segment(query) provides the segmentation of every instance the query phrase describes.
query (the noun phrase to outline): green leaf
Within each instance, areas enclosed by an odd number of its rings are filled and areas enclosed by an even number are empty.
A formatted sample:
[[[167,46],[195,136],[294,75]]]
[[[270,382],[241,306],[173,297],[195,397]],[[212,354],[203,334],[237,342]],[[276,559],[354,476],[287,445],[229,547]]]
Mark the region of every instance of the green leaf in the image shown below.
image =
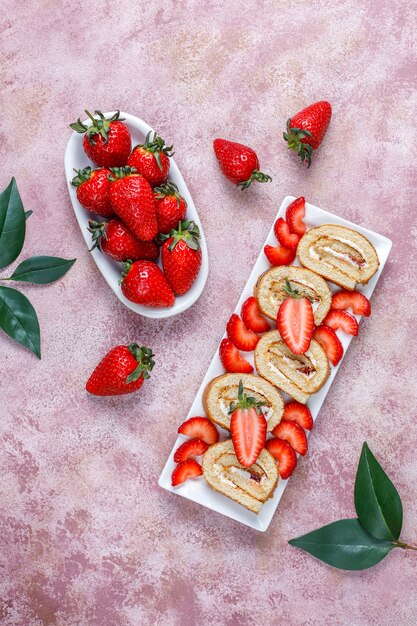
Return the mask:
[[[361,570],[366,569],[378,563],[395,547],[393,543],[376,539],[365,530],[357,519],[343,519],[330,524],[298,538],[289,541],[290,544],[302,549],[328,564],[340,569],[349,570]]]
[[[11,288],[0,286],[0,327],[13,339],[33,352],[39,358],[41,358],[40,347],[40,332],[38,319],[35,310],[27,298],[17,290]]]
[[[21,199],[16,184],[15,178],[12,178],[8,186],[0,195],[0,268],[5,267],[14,261],[18,256],[22,249],[25,237],[25,215]]]
[[[365,441],[363,445],[355,482],[354,497],[356,511],[361,524],[375,537],[382,540],[398,540],[401,531],[403,518],[403,511],[400,497],[396,489],[374,456]]]
[[[33,213],[33,211],[31,210],[29,210],[24,212],[25,218],[25,222]]]
[[[38,284],[46,284],[51,283],[62,277],[70,268],[74,263],[76,259],[68,260],[57,257],[41,256],[35,256],[23,261],[15,270],[9,280],[28,282]]]

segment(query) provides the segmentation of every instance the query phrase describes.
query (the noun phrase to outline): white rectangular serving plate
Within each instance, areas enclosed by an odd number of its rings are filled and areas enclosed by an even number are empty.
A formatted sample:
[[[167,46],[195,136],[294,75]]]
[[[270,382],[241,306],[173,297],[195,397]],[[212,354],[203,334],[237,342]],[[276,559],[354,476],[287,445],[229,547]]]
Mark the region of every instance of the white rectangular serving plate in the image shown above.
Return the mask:
[[[267,530],[289,480],[279,480],[274,496],[265,503],[258,514],[253,513],[224,495],[215,491],[208,485],[203,476],[189,480],[175,488],[171,486],[171,475],[175,465],[173,458],[174,452],[187,437],[179,435],[159,479],[160,487],[189,499],[253,528],[259,531]],[[347,227],[357,231],[367,237],[375,247],[380,263],[378,271],[366,285],[357,287],[368,299],[371,297],[391,251],[392,243],[389,239],[321,209],[306,202],[306,214],[305,221],[308,228],[330,223]],[[204,389],[213,378],[225,373],[217,350],[205,376],[187,417],[205,415],[202,403]],[[246,299],[253,294],[253,289],[259,276],[271,267],[262,249],[234,311],[240,315],[241,306]],[[335,367],[331,366],[331,373],[325,385],[316,393],[311,396],[307,404],[315,421],[341,363]],[[345,355],[352,339],[360,340],[342,332],[336,331],[343,346]],[[296,197],[286,195],[275,219],[285,216],[286,208]],[[277,245],[272,225],[264,245]],[[231,434],[218,427],[221,441]],[[253,365],[253,352],[243,354]],[[336,292],[339,288],[329,283],[332,290]],[[297,258],[293,265],[300,265]],[[285,393],[284,400],[290,398]],[[361,317],[355,316],[359,321]]]
[[[131,302],[123,295],[119,283],[122,265],[104,254],[97,248],[90,253],[108,285],[123,304],[133,311],[145,317],[156,319],[167,318],[183,312],[195,303],[203,291],[208,275],[208,254],[206,242],[202,226],[197,211],[190,193],[182,175],[173,157],[170,157],[170,165],[169,180],[175,183],[187,204],[187,211],[186,218],[193,221],[199,228],[201,237],[200,242],[202,253],[202,264],[198,275],[191,288],[184,295],[176,297],[173,307],[149,307]],[[83,149],[83,134],[79,134],[74,131],[69,139],[65,154],[65,172],[70,198],[79,226],[88,248],[92,247],[92,240],[91,235],[88,231],[88,221],[99,217],[83,208],[77,199],[76,188],[70,183],[75,174],[73,168],[81,169],[87,166],[96,167],[88,158]],[[142,120],[132,115],[122,112],[119,117],[124,120],[130,131],[132,142],[132,147],[144,143],[147,132],[153,132],[152,128]],[[115,112],[105,113],[106,118],[111,117]],[[84,120],[83,124],[90,125],[91,120]],[[106,218],[99,218],[100,222]],[[159,260],[158,265],[162,266]]]

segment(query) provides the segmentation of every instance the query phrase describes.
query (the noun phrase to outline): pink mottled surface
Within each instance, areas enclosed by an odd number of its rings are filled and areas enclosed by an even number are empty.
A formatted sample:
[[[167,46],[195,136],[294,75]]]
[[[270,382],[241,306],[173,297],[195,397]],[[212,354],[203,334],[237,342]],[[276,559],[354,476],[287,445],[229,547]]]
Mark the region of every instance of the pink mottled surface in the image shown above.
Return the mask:
[[[48,253],[79,259],[68,275],[54,286],[23,286],[38,312],[42,330],[42,362],[1,335],[0,576],[0,623],[5,626],[272,625],[336,625],[411,626],[417,619],[417,553],[394,551],[376,568],[362,573],[342,573],[287,545],[288,539],[353,512],[352,485],[362,442],[366,439],[398,487],[405,507],[403,539],[417,542],[415,332],[417,239],[415,188],[415,12],[412,0],[202,2],[123,2],[116,0],[79,7],[71,2],[5,0],[1,17],[1,189],[15,175],[30,218],[25,255]],[[173,442],[178,423],[187,412],[280,203],[285,194],[305,195],[315,204],[392,238],[394,250],[373,298],[373,317],[364,322],[323,408],[310,441],[311,449],[289,484],[268,533],[261,534],[159,489],[156,482]],[[63,154],[69,135],[68,125],[87,108],[109,110],[119,107],[145,119],[175,146],[177,160],[200,212],[209,245],[211,270],[205,292],[197,304],[181,316],[161,322],[142,319],[123,307],[105,284],[83,242],[69,202],[63,171]],[[83,384],[97,361],[112,345],[136,340],[153,347],[157,361],[153,376],[138,395],[113,399],[89,398]],[[280,135],[288,115],[321,97],[331,100],[335,112],[326,139],[308,172],[287,152]],[[252,144],[274,182],[241,193],[220,176],[210,143],[217,135]]]

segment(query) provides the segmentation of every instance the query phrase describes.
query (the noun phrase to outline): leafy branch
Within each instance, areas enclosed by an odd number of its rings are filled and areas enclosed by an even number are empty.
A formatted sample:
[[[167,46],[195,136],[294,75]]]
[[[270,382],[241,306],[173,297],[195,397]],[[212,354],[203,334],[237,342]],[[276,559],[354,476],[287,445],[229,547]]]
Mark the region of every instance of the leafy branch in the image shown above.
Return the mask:
[[[339,520],[300,537],[289,541],[290,544],[302,549],[328,564],[340,569],[349,570],[361,570],[366,569],[378,563],[394,548],[399,548],[417,551],[417,547],[403,542],[399,540],[403,519],[403,511],[401,499],[395,487],[378,462],[365,442],[363,446],[355,481],[354,500],[357,518]]]
[[[37,357],[41,359],[39,322],[35,311],[29,300],[19,291],[10,287],[0,286],[0,328],[16,341],[33,352]],[[13,177],[8,186],[0,195],[0,269],[5,268],[18,258],[23,248],[26,231],[26,221],[32,214],[31,210],[25,212],[17,186]],[[22,261],[10,277],[0,277],[1,281],[12,281],[27,282],[35,284],[49,284],[59,279],[68,271],[76,259],[68,260],[57,257],[43,256],[35,256]]]

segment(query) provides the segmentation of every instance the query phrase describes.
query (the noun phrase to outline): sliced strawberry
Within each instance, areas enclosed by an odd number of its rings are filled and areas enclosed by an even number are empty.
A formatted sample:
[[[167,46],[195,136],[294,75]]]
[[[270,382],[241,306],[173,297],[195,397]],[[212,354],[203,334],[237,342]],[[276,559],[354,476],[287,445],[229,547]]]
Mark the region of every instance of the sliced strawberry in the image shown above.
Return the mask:
[[[345,310],[351,308],[354,314],[369,317],[371,313],[371,306],[369,300],[361,293],[357,291],[352,291],[342,290],[333,295],[332,300],[332,309]]]
[[[306,226],[303,220],[305,216],[305,197],[300,197],[295,200],[287,207],[286,214],[286,221],[289,227],[290,232],[297,235],[301,238],[306,232]]]
[[[264,248],[264,252],[270,264],[274,266],[287,265],[294,261],[296,253],[295,249],[288,249],[281,246],[277,247],[266,245]]]
[[[346,333],[354,336],[358,336],[359,328],[357,320],[349,313],[345,311],[333,309],[330,309],[329,313],[328,313],[323,322],[324,325],[329,327],[334,330],[341,329]]]
[[[277,239],[280,245],[288,249],[296,249],[300,240],[300,236],[296,233],[292,234],[289,227],[287,223],[283,218],[279,218],[275,223],[274,228],[274,232]]]
[[[280,423],[273,429],[272,434],[275,436],[288,442],[295,452],[297,452],[302,455],[306,454],[308,447],[307,438],[303,428],[293,421],[282,419]]]
[[[220,343],[219,353],[222,363],[227,372],[232,373],[251,373],[253,369],[252,365],[242,356],[230,339],[226,338]]]
[[[238,408],[232,413],[230,424],[232,439],[236,455],[240,463],[245,467],[249,467],[255,463],[259,455],[265,444],[267,428],[266,419],[262,413],[258,414],[255,408]]]
[[[207,444],[211,445],[218,442],[219,438],[219,434],[213,423],[206,417],[192,417],[185,421],[178,429],[178,433],[202,440]]]
[[[240,381],[238,391],[238,398],[237,402],[231,403],[229,413],[231,413],[230,428],[233,444],[237,458],[243,466],[249,467],[255,463],[265,444],[267,429],[267,422],[261,410],[263,402],[259,402],[254,398],[248,395],[244,392],[242,380]]]
[[[245,324],[238,315],[232,314],[227,325],[226,330],[229,338],[239,350],[248,351],[253,351],[255,348],[259,340],[259,336],[251,330],[248,329]]]
[[[273,438],[266,441],[265,447],[274,457],[278,462],[278,470],[282,479],[287,479],[293,472],[297,463],[297,458],[295,453],[291,446],[284,440],[276,438]]]
[[[199,456],[205,453],[209,446],[203,441],[199,439],[192,439],[186,441],[179,446],[174,455],[174,460],[177,464],[185,461],[194,456]]]
[[[344,352],[343,347],[338,337],[335,332],[330,326],[321,325],[316,328],[313,334],[314,339],[320,343],[325,351],[330,362],[335,366],[338,364],[342,357]]]
[[[300,426],[305,429],[310,430],[313,428],[313,419],[310,411],[307,406],[295,401],[291,401],[285,405],[284,409],[283,418],[287,420],[296,422]]]
[[[182,483],[188,479],[196,477],[202,475],[202,469],[199,463],[193,459],[190,459],[183,462],[179,463],[172,473],[172,486],[176,486]]]
[[[269,324],[264,317],[260,313],[256,299],[252,295],[244,302],[242,306],[241,313],[242,319],[247,328],[251,330],[256,333],[263,333],[269,331],[271,328]]]
[[[296,299],[288,296],[281,304],[278,311],[277,320],[277,326],[283,340],[290,350],[295,354],[304,354],[309,348],[314,328],[314,316],[312,306],[309,300],[305,297]]]
[[[265,444],[267,429],[267,423],[261,409],[263,403],[258,401],[253,397],[247,395],[244,391],[242,381],[239,381],[238,396],[237,402],[231,403],[229,413],[231,413],[230,428],[234,449],[238,460],[244,467],[249,467],[255,463]]]

